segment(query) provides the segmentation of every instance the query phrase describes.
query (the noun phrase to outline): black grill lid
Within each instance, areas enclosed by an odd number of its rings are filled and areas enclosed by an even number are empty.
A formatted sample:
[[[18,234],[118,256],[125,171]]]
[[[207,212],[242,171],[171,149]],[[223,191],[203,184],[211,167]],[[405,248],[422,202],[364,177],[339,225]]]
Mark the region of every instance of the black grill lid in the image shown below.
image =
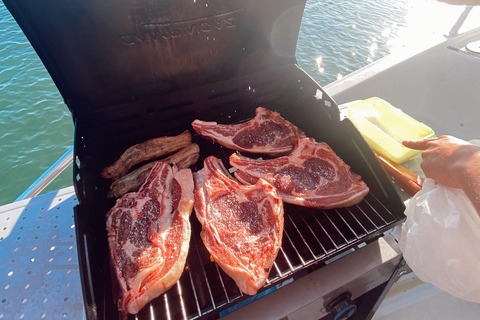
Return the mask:
[[[26,35],[48,70],[74,117],[119,105],[176,92],[257,72],[269,70],[295,63],[295,51],[302,15],[306,0],[96,0],[44,0],[40,1],[24,0],[3,0],[6,5]]]

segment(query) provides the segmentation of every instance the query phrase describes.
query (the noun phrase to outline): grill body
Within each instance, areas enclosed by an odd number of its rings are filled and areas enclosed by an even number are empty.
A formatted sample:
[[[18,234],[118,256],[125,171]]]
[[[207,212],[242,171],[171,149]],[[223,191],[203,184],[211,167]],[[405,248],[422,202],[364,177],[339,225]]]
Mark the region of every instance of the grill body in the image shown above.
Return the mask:
[[[394,187],[365,141],[347,118],[341,122],[336,104],[312,79],[296,66],[288,66],[280,69],[207,86],[190,91],[142,103],[135,107],[121,106],[118,111],[107,114],[93,114],[77,124],[76,136],[77,176],[77,194],[82,204],[76,208],[76,219],[86,295],[89,311],[97,317],[109,319],[112,314],[116,314],[115,297],[119,294],[110,268],[104,215],[114,203],[106,199],[109,184],[98,176],[101,169],[112,162],[128,146],[156,136],[177,134],[190,127],[190,123],[195,119],[214,120],[220,123],[237,123],[253,117],[256,107],[261,106],[280,112],[285,118],[298,126],[317,141],[326,141],[364,180],[372,191],[361,203],[355,206],[325,211],[285,204],[285,229],[281,248],[266,284],[259,292],[267,291],[286,281],[298,279],[323,266],[329,260],[364,243],[374,240],[403,220],[404,207]],[[194,319],[218,317],[226,310],[250,297],[242,294],[231,279],[212,261],[199,236],[201,224],[192,216],[192,236],[186,269],[178,283],[169,291],[146,306],[138,315],[138,319],[150,319],[153,313],[155,319]],[[200,145],[201,157],[192,170],[202,169],[204,158],[212,154],[222,159],[228,169],[228,158],[233,151],[207,141],[196,135],[193,140]]]
[[[101,2],[90,0],[54,1],[3,0],[30,41],[52,77],[71,112],[75,126],[73,179],[79,205],[74,209],[79,259],[86,312],[89,319],[115,319],[120,317],[115,303],[119,292],[117,281],[110,267],[105,221],[105,215],[115,202],[106,198],[110,183],[99,176],[101,170],[112,163],[130,146],[155,137],[178,134],[191,129],[191,122],[196,119],[221,123],[239,123],[252,118],[258,105],[276,111],[311,137],[327,143],[369,186],[370,194],[359,204],[354,207],[322,211],[285,204],[285,228],[282,246],[265,286],[260,291],[260,295],[283,283],[301,278],[316,269],[320,269],[330,260],[378,238],[404,220],[404,205],[388,177],[368,145],[348,119],[341,120],[337,105],[320,86],[296,65],[295,48],[305,1],[277,0],[198,0],[194,1],[106,0]],[[192,234],[186,269],[178,283],[165,294],[154,300],[137,314],[138,319],[198,319],[219,317],[239,303],[248,299],[210,258],[199,236],[201,226],[192,215]],[[202,156],[192,170],[200,170],[207,155],[216,155],[228,167],[228,157],[233,152],[194,135],[194,140],[200,147]]]

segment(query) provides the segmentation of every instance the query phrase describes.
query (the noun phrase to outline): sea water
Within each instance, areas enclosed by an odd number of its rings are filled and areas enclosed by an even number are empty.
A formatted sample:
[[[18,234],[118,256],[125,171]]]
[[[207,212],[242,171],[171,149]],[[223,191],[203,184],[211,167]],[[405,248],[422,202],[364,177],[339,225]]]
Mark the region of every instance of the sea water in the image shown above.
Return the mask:
[[[297,63],[322,86],[383,57],[396,50],[443,35],[448,31],[464,8],[439,3],[433,0],[308,0],[304,14],[297,46]],[[71,115],[51,78],[23,33],[1,1],[0,4],[0,160],[1,164],[0,177],[0,205],[12,202],[61,156],[72,146],[74,131]],[[72,184],[72,167],[63,172],[44,192],[55,190]]]

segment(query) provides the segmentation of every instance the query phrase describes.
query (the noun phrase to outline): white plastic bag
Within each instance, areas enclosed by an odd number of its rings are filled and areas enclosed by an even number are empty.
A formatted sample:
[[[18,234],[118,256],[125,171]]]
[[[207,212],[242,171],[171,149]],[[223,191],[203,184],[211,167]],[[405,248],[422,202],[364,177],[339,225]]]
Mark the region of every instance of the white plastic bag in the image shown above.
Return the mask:
[[[422,189],[408,203],[406,209],[407,220],[402,227],[400,246],[406,261],[411,268],[422,281],[430,283],[458,298],[469,301],[480,303],[480,218],[471,202],[462,190],[450,188],[437,184],[431,179],[426,179]]]

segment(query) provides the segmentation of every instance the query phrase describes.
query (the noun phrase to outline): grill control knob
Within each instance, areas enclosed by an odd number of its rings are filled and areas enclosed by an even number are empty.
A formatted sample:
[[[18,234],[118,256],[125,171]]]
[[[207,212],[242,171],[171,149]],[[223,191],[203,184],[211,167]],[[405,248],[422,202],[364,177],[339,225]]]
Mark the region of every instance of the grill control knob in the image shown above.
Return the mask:
[[[345,292],[335,298],[326,305],[326,310],[334,315],[334,320],[346,320],[350,318],[357,310],[357,306],[351,302],[351,293]]]

